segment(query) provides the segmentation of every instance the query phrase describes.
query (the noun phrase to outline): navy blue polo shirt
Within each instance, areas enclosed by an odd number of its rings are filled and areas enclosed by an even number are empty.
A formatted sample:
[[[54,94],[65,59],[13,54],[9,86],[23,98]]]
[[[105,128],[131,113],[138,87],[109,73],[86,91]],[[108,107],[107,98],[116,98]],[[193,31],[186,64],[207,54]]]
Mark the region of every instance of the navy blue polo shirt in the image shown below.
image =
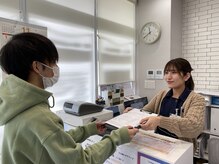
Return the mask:
[[[168,91],[166,95],[162,101],[161,106],[160,112],[159,115],[163,116],[168,117],[172,114],[176,115],[176,109],[178,109],[177,115],[180,116],[181,108],[183,104],[187,98],[191,91],[187,88],[185,88],[185,89],[181,95],[180,95],[178,99],[172,97],[173,95],[173,91],[172,89]],[[179,138],[176,135],[163,128],[159,127],[158,126],[155,132],[163,135],[175,138]]]

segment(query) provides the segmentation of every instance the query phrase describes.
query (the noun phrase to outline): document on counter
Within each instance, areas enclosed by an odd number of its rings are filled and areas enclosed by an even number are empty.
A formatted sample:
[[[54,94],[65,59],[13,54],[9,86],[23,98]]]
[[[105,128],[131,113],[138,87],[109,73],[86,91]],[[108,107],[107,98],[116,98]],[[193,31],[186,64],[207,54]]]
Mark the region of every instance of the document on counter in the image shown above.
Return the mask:
[[[140,130],[134,137],[131,142],[132,143],[135,145],[138,145],[138,148],[144,149],[146,147],[154,150],[163,153],[167,154],[171,152],[175,147],[176,140],[175,139],[164,136],[150,132],[151,131],[146,131]]]
[[[135,109],[133,109],[126,113],[124,113],[107,121],[106,120],[106,124],[107,128],[115,129],[120,128],[124,126],[129,126],[129,125],[134,127],[139,125],[140,120],[146,117],[151,116],[156,116],[158,115],[153,113],[151,114],[147,112],[143,111],[142,111],[139,109],[133,108]]]
[[[193,144],[188,142],[165,136],[157,134],[151,131],[145,131],[140,129],[138,133],[134,137],[131,142],[118,146],[116,150],[103,164],[176,164],[193,163]],[[85,149],[90,146],[101,141],[102,137],[98,135],[93,135],[95,136],[91,136],[82,143],[83,148]]]

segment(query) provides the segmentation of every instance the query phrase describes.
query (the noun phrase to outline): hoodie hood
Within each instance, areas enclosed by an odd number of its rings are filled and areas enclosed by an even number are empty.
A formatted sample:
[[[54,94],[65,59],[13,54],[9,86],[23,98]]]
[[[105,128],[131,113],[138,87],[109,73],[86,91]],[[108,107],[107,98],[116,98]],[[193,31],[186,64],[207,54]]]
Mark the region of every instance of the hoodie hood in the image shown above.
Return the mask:
[[[23,112],[31,107],[41,103],[47,103],[49,106],[48,99],[51,95],[52,97],[52,93],[46,91],[27,82],[13,75],[9,75],[1,84],[0,89],[0,126],[4,125],[5,124],[16,116]]]

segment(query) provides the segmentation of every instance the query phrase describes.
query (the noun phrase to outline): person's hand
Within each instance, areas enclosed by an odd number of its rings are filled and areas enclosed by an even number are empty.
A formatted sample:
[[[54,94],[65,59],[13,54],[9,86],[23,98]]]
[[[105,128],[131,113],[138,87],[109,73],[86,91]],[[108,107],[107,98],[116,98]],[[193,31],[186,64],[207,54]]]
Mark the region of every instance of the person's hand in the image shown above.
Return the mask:
[[[157,127],[158,126],[160,125],[160,117],[158,116],[149,116],[151,117],[147,117],[141,120],[140,123],[142,129],[145,130],[155,130]]]
[[[126,107],[128,108],[124,109],[123,113],[127,113],[134,108],[130,107]]]
[[[98,134],[102,135],[103,134],[106,132],[106,127],[104,122],[96,122],[96,126],[97,128]]]
[[[140,129],[134,128],[131,126],[127,126],[129,135],[131,139],[134,137],[139,130]]]

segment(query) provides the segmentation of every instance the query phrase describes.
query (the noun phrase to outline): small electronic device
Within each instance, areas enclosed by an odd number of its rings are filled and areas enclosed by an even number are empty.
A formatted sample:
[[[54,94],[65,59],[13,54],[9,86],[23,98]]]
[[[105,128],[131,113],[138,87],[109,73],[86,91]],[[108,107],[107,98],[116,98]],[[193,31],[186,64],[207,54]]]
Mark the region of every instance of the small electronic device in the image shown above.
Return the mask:
[[[163,71],[162,69],[158,69],[156,70],[155,71],[155,79],[163,79],[164,76]]]
[[[147,97],[142,97],[140,98],[139,98],[127,101],[124,102],[124,108],[130,107],[140,109],[144,107],[148,102],[148,101]]]
[[[66,101],[63,106],[63,110],[67,113],[79,116],[85,115],[93,113],[100,112],[103,110],[104,106],[99,105],[87,102],[79,101]]]
[[[147,79],[154,79],[155,75],[155,74],[154,70],[150,69],[148,71],[147,69],[147,74],[146,75]]]

